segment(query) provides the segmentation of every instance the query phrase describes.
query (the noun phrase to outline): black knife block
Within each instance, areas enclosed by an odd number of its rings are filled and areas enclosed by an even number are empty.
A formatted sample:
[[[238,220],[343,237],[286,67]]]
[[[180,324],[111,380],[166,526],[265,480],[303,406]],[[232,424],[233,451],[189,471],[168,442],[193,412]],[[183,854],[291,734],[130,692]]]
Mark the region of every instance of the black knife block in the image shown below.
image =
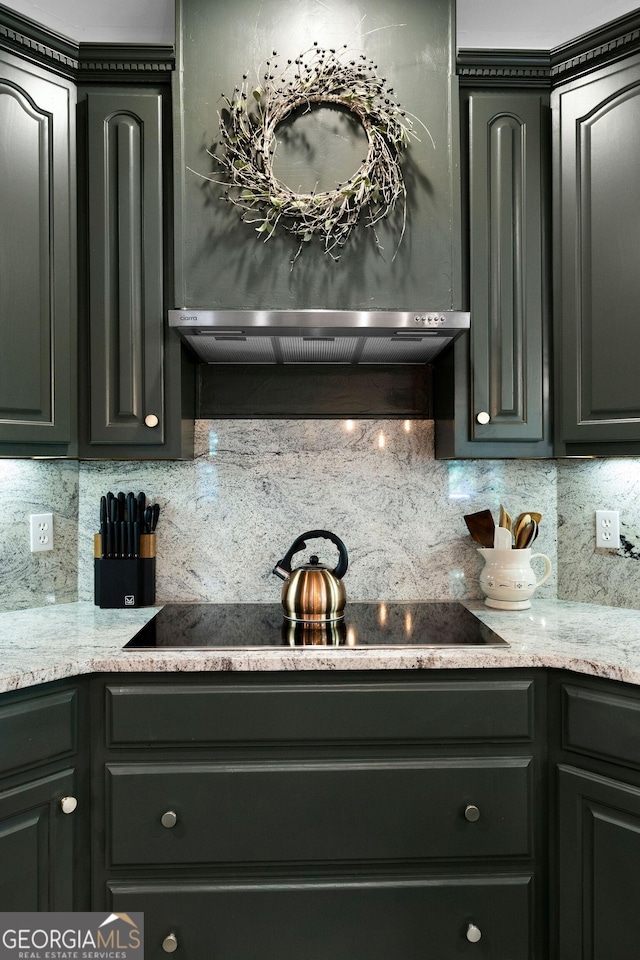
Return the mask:
[[[155,602],[155,558],[115,559],[95,558],[94,562],[95,570],[95,604],[102,608],[133,608],[151,605]]]
[[[132,558],[101,558],[100,553],[100,536],[96,535],[94,544],[94,577],[94,603],[101,608],[135,608],[155,604],[155,583],[156,561],[155,555]],[[151,535],[142,538],[142,552],[155,554],[155,536]]]

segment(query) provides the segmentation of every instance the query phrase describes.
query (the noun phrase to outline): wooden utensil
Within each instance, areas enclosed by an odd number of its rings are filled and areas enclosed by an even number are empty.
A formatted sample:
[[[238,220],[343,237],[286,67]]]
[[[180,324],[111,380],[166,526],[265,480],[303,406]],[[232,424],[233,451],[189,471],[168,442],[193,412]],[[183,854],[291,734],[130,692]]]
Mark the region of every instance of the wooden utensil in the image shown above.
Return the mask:
[[[499,520],[499,527],[503,527],[510,531],[512,530],[512,519],[510,515],[506,510],[502,504],[500,505]]]
[[[517,540],[519,532],[524,523],[529,521],[531,519],[531,515],[528,513],[520,513],[513,522],[512,529],[514,540],[514,545],[518,546],[517,545]]]
[[[464,515],[465,522],[473,539],[486,548],[493,548],[494,544],[495,521],[490,510],[486,509],[469,515]]]
[[[530,514],[524,514],[518,528],[515,533],[515,547],[518,549],[523,549],[527,546],[534,531],[534,527],[537,527]]]

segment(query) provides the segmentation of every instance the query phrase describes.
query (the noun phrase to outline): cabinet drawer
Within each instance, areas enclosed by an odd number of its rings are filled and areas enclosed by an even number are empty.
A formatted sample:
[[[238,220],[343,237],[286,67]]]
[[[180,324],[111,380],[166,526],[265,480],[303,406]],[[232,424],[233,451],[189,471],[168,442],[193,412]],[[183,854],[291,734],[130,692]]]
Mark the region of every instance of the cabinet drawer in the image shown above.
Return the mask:
[[[159,960],[167,955],[162,942],[172,934],[177,942],[176,956],[241,960],[417,960],[433,957],[439,960],[457,960],[468,955],[501,960],[528,960],[532,957],[530,919],[532,879],[528,876],[500,877],[438,878],[400,881],[316,882],[293,881],[217,884],[202,882],[147,883],[113,882],[108,885],[107,905],[114,912],[145,912],[145,958]],[[482,938],[475,943],[467,940],[469,924],[478,929]]]
[[[204,685],[152,684],[108,685],[106,689],[107,746],[118,746],[219,743],[310,742],[409,740],[428,742],[460,742],[532,740],[534,681],[485,681],[405,682],[305,684],[246,684]]]
[[[53,694],[16,700],[0,706],[0,774],[50,761],[76,752],[76,690],[70,689]]]
[[[413,859],[447,857],[496,857],[529,855],[531,848],[531,813],[529,799],[532,761],[527,757],[447,760],[243,763],[143,764],[112,765],[107,768],[107,793],[110,817],[108,848],[111,864],[188,864],[214,862],[278,862]],[[174,826],[162,826],[163,814],[174,813]]]
[[[567,683],[563,686],[562,701],[562,745],[566,749],[640,767],[640,698],[585,689]]]

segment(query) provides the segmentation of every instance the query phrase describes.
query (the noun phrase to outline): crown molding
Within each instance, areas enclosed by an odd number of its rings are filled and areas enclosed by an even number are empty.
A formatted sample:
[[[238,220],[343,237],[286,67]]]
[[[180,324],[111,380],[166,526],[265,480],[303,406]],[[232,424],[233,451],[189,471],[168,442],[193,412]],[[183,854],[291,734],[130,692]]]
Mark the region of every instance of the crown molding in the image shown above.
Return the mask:
[[[555,48],[551,52],[551,74],[553,84],[563,82],[589,72],[607,63],[612,63],[640,50],[640,10],[628,14]]]
[[[16,54],[27,60],[76,82],[84,82],[92,80],[150,82],[158,83],[169,79],[175,63],[174,47],[169,45],[105,44],[75,43],[60,35],[45,29],[34,21],[19,15],[0,4],[0,49]]]
[[[552,87],[588,73],[606,64],[615,62],[640,50],[640,9],[604,25],[548,51],[465,49],[458,52],[456,69],[460,86],[527,86]]]
[[[640,9],[548,51],[467,49],[457,52],[457,71],[460,85],[549,87],[587,73],[607,63],[616,61],[640,49]],[[0,49],[17,54],[30,61],[78,82],[95,80],[112,81],[160,82],[169,78],[175,64],[174,46],[164,45],[106,44],[77,44],[0,4]]]
[[[169,79],[175,64],[174,46],[165,45],[81,44],[76,80],[82,82],[93,80],[115,81],[158,82]]]
[[[79,46],[61,36],[45,29],[34,21],[19,15],[0,4],[0,49],[17,54],[33,63],[43,66],[69,78],[73,78],[79,63]]]
[[[465,49],[458,52],[456,70],[460,85],[487,86],[526,86],[549,87],[551,78],[551,63],[549,51],[536,50],[505,50]]]

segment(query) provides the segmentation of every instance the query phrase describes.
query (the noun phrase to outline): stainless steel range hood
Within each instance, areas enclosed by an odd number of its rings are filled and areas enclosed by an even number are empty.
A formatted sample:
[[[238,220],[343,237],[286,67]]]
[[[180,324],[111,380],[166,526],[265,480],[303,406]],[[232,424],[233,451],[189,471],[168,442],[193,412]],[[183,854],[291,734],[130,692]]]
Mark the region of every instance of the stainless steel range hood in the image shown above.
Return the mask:
[[[202,362],[210,363],[275,364],[298,363],[377,364],[422,364],[431,362],[444,347],[470,326],[470,313],[457,311],[433,311],[281,310],[210,310],[185,308],[169,310],[169,322]]]

